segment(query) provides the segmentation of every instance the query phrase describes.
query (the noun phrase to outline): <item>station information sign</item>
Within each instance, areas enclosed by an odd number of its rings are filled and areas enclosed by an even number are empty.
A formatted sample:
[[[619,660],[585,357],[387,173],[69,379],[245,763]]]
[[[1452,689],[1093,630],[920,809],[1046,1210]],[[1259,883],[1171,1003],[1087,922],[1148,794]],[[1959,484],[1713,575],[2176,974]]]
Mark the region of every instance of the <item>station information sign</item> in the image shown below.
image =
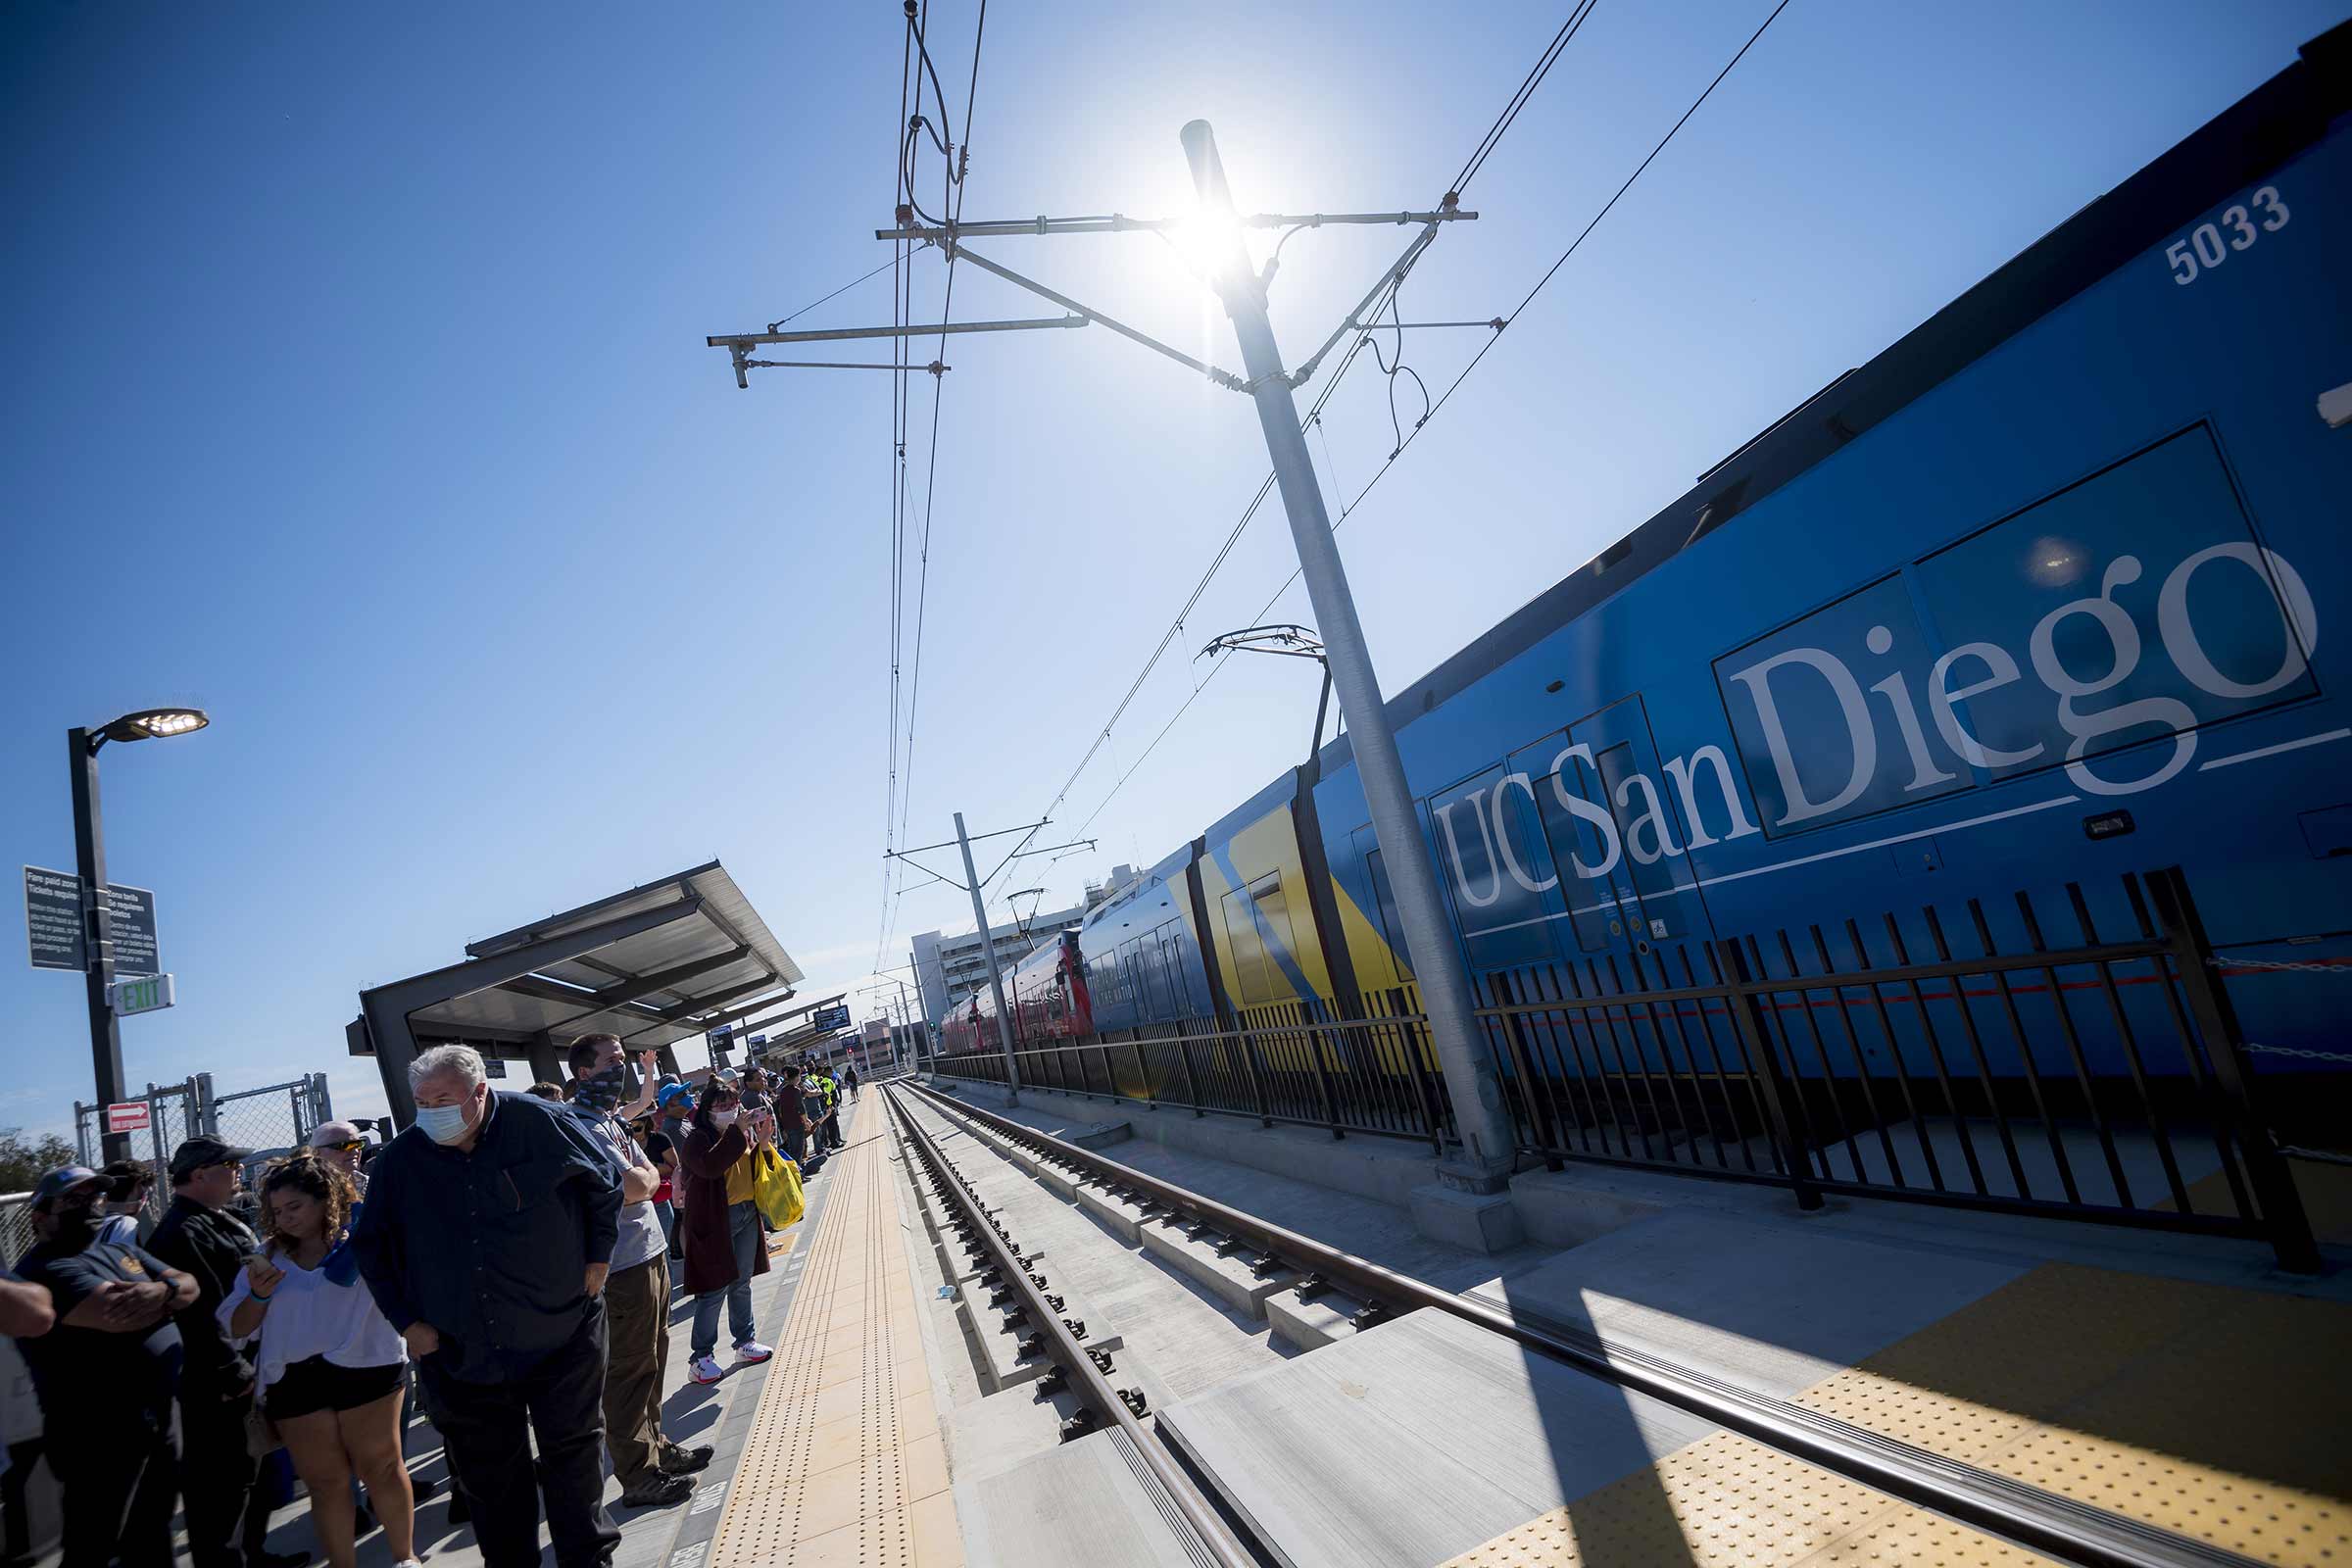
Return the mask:
[[[835,1031],[847,1027],[850,1022],[850,1009],[847,1003],[817,1009],[810,1021],[810,1027],[816,1031]]]
[[[24,870],[29,958],[31,967],[81,972],[89,968],[82,932],[81,888],[79,876],[26,865]],[[161,973],[155,897],[153,891],[110,883],[108,888],[116,971],[119,976],[151,976]]]

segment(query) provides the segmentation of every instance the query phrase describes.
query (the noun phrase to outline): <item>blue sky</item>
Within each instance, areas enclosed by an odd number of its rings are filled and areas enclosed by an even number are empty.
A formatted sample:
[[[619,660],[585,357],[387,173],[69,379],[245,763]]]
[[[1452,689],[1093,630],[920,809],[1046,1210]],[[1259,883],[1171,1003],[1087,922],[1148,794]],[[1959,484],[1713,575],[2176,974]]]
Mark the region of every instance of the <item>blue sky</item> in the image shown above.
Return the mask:
[[[210,732],[105,754],[112,876],[155,890],[180,1005],[122,1027],[133,1083],[210,1069],[224,1089],[329,1070],[341,1110],[378,1110],[372,1065],[342,1054],[359,988],[456,960],[466,941],[717,856],[820,986],[865,984],[881,937],[969,922],[960,894],[933,885],[883,907],[891,466],[888,376],[769,370],[739,393],[705,333],[757,329],[884,261],[904,28],[893,3],[848,6],[274,8],[16,5],[0,17],[0,173],[8,578],[0,791],[8,862],[72,867],[63,729],[164,701],[208,706]],[[1940,7],[1797,0],[1346,524],[1342,540],[1379,669],[1393,691],[1686,489],[1697,472],[2292,60],[2345,1]],[[1035,819],[1106,718],[1264,472],[1247,404],[1093,328],[954,342],[946,379],[907,827],[913,842]],[[999,5],[984,34],[965,217],[1182,212],[1190,197],[1177,127],[1205,115],[1246,210],[1389,209],[1434,201],[1565,15],[1552,7]],[[1468,194],[1482,220],[1446,233],[1405,286],[1407,318],[1485,318],[1507,311],[1769,10],[1766,2],[1601,3]],[[1055,816],[1102,846],[1016,879],[1060,904],[1114,860],[1153,860],[1296,759],[1315,701],[1311,665],[1237,662],[1103,805],[1209,665],[1165,660]],[[1222,318],[1152,238],[999,240],[991,254],[1225,365],[1237,361]],[[1,1124],[61,1127],[91,1085],[78,985],[0,963]],[[1304,233],[1285,253],[1274,320],[1297,359],[1396,255],[1396,229]],[[1185,646],[1253,619],[1294,562],[1271,509],[1246,534],[1188,621]],[[1362,366],[1331,404],[1326,485],[1352,496],[1393,446],[1384,385]],[[932,0],[930,34],[958,122],[970,74],[974,5]],[[1413,333],[1408,363],[1439,387],[1475,352],[1477,333]],[[1051,309],[965,269],[958,318],[1034,317]],[[889,284],[877,278],[795,325],[886,321]],[[939,263],[923,257],[915,313],[938,318]],[[917,387],[915,511],[928,445],[928,384]],[[1268,618],[1308,618],[1296,588]]]

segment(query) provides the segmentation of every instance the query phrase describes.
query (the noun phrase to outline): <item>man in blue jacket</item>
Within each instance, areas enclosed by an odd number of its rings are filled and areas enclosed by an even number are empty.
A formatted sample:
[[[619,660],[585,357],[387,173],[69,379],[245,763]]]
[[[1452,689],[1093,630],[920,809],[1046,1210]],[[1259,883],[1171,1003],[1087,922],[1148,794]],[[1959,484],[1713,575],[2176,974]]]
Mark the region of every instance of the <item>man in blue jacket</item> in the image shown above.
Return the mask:
[[[376,1159],[352,1241],[361,1275],[416,1360],[451,1466],[472,1505],[474,1527],[487,1568],[532,1568],[539,1562],[538,1502],[543,1492],[557,1568],[595,1568],[614,1550],[620,1535],[602,1502],[607,1324],[600,1297],[619,1231],[620,1173],[565,1105],[491,1092],[480,1056],[468,1048],[446,1045],[419,1054],[410,1072],[418,1116]],[[535,1431],[540,1447],[534,1468],[528,1438]]]

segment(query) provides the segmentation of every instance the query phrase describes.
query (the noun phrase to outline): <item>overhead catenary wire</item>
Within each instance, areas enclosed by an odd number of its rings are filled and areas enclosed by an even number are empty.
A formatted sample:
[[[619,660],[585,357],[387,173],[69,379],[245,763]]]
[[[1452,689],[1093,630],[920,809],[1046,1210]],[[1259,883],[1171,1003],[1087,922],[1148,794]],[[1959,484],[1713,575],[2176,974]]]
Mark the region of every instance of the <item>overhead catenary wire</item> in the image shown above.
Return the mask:
[[[885,894],[875,962],[877,969],[896,926],[897,915],[906,891],[904,873],[891,873],[890,850],[905,838],[910,812],[927,606],[928,567],[935,501],[944,375],[934,372],[920,540],[916,550],[917,594],[905,726],[905,776],[895,776],[886,798]],[[980,61],[985,35],[986,3],[982,0],[978,10],[959,155],[949,153],[948,183],[953,218],[961,218]],[[895,757],[900,713],[896,685],[900,661],[898,642],[903,630],[903,576],[906,515],[902,485],[902,506],[894,530],[893,612],[894,624],[892,726]],[[943,124],[951,115],[923,39],[928,5],[908,8],[908,43],[930,74]],[[906,416],[906,338],[900,338],[898,459],[904,478]],[[950,256],[943,290],[939,345],[933,364],[945,361],[945,329],[951,318],[956,257]],[[913,172],[902,149],[899,199],[912,205]],[[911,271],[908,268],[905,311],[892,324],[903,326],[911,316]],[[897,241],[893,250],[912,260],[908,242]],[[919,109],[920,78],[913,86]],[[902,115],[906,108],[906,85],[903,80]],[[886,815],[895,809],[895,823]]]
[[[878,966],[890,937],[897,901],[893,897],[894,882],[904,882],[894,856],[899,813],[898,795],[899,682],[902,650],[903,553],[907,338],[900,334],[892,337],[894,373],[891,379],[891,458],[890,586],[884,877],[874,963]],[[906,326],[911,281],[909,245],[903,241],[893,241],[893,327]],[[906,122],[913,66],[912,23],[903,44],[900,124]],[[900,201],[908,198],[905,150],[894,130],[894,193]]]
[[[1559,256],[1538,279],[1504,320],[1506,326],[1516,320],[1755,44],[1786,8],[1789,0],[1780,0],[1766,18]],[[1336,532],[1504,334],[1494,332],[1436,401],[1412,431],[1402,433],[1398,444],[1332,521]],[[1221,657],[1136,760],[1075,830],[1082,835],[1187,711],[1229,659]],[[1263,618],[1301,574],[1296,567],[1260,608],[1255,618]],[[1368,332],[1354,340],[1359,348],[1369,340]],[[1481,158],[1464,167],[1471,173]]]
[[[1449,185],[1449,193],[1458,199],[1545,78],[1563,50],[1594,9],[1598,0],[1583,0],[1560,28]]]
[[[918,716],[924,633],[927,606],[927,579],[934,506],[944,376],[935,374],[927,456],[922,532],[917,554],[918,590],[913,645],[912,671],[906,714],[906,778],[900,793],[899,839],[903,842],[910,809],[914,751]],[[969,139],[985,27],[986,5],[984,0],[979,7],[960,152],[968,172]],[[950,255],[944,285],[938,357],[945,359],[945,328],[951,317],[956,258]],[[955,189],[955,215],[959,220],[966,188],[959,172]]]

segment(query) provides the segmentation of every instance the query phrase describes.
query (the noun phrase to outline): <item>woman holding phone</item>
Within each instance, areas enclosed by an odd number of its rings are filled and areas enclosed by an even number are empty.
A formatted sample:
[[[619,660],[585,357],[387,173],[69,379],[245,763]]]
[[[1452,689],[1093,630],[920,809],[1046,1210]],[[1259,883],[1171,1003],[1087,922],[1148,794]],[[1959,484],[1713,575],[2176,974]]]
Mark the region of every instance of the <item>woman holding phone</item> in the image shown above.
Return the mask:
[[[262,1179],[260,1200],[267,1240],[219,1309],[220,1320],[232,1340],[257,1341],[261,1408],[278,1430],[310,1493],[313,1520],[331,1568],[354,1568],[356,1513],[351,1480],[364,1481],[397,1568],[415,1563],[414,1497],[400,1439],[406,1348],[360,1278],[346,1243],[355,1191],[341,1169],[308,1152],[270,1162]]]
[[[690,1342],[692,1378],[699,1384],[715,1383],[726,1375],[714,1355],[720,1311],[725,1305],[737,1365],[766,1361],[774,1352],[757,1340],[750,1280],[770,1268],[754,1195],[753,1133],[769,1136],[743,1112],[736,1089],[715,1077],[708,1083],[690,1120],[680,1156],[686,1202],[679,1229],[687,1241],[683,1287],[695,1299]]]

